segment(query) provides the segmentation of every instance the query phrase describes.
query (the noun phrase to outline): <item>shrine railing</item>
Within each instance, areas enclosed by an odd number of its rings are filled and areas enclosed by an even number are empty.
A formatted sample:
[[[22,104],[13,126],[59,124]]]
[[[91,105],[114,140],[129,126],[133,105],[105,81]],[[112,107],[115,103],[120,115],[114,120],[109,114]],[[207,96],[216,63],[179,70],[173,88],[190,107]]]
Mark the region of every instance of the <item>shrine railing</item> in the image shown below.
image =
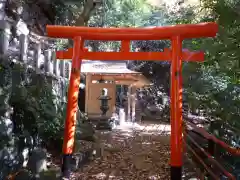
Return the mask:
[[[234,168],[230,166],[226,161],[227,155],[236,158],[240,158],[240,149],[231,146],[216,137],[208,132],[203,128],[199,127],[193,123],[186,121],[184,123],[185,130],[184,133],[184,139],[183,139],[185,146],[186,153],[188,154],[188,157],[192,159],[198,170],[198,175],[200,179],[223,179],[236,180],[240,177],[235,177],[237,176]]]

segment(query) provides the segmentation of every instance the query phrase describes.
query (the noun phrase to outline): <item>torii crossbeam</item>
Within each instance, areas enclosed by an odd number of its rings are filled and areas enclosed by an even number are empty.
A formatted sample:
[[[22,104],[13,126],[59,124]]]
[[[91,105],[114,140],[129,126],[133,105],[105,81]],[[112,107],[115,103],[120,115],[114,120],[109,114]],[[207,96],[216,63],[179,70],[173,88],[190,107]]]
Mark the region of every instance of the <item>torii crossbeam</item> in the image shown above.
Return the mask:
[[[188,25],[182,25],[148,28],[105,28],[83,27],[57,26],[47,25],[47,32],[49,37],[58,38],[66,38],[75,40],[73,48],[66,52],[58,52],[57,56],[60,58],[72,59],[72,66],[68,94],[67,114],[66,116],[64,137],[63,150],[63,162],[62,169],[63,177],[69,178],[70,172],[70,163],[73,150],[77,107],[78,89],[80,82],[80,75],[82,59],[95,60],[154,60],[167,60],[171,62],[171,110],[170,114],[171,118],[171,180],[180,180],[182,176],[182,117],[182,61],[203,61],[203,53],[195,53],[187,52],[182,50],[182,41],[187,38],[192,38],[215,37],[218,30],[218,27],[216,23],[200,23],[202,24]],[[130,52],[130,40],[160,40],[162,39],[170,39],[172,44],[171,50],[166,50],[163,52]],[[121,52],[88,52],[84,47],[84,41],[87,40],[121,41]]]
[[[171,50],[167,48],[165,48],[163,52],[88,52],[86,48],[84,48],[84,52],[82,53],[80,57],[81,59],[96,60],[109,60],[113,61],[114,60],[118,61],[123,60],[134,60],[155,61],[171,61]],[[187,50],[183,50],[182,53],[182,59],[185,61],[196,61],[200,62],[204,61],[204,53],[202,52],[191,52]],[[73,55],[73,48],[70,48],[66,51],[57,51],[56,54],[56,58],[59,59],[72,59]],[[127,46],[130,47],[130,46],[131,45]]]

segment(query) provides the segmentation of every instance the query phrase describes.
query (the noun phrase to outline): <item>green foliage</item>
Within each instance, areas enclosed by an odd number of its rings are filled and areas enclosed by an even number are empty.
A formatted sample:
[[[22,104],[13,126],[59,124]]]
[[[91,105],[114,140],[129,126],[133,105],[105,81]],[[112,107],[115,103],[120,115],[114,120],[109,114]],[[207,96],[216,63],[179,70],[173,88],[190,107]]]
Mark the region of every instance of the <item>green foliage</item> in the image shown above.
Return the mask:
[[[37,146],[43,143],[48,147],[60,151],[61,149],[63,138],[64,124],[66,113],[66,103],[63,97],[60,97],[53,93],[54,92],[53,85],[55,83],[62,83],[57,80],[42,74],[37,74],[31,70],[26,71],[26,68],[21,65],[15,64],[10,65],[8,64],[3,64],[0,72],[1,78],[0,77],[1,84],[0,89],[1,91],[0,98],[5,104],[0,105],[1,112],[0,117],[6,112],[7,104],[13,108],[11,119],[13,123],[13,132],[17,140],[20,140],[21,138],[32,137],[34,141],[34,146]],[[78,112],[76,134],[78,139],[94,141],[94,130],[92,125],[87,120],[85,114]],[[67,94],[65,91],[61,94]],[[69,85],[66,82],[65,86]]]
[[[52,0],[50,3],[52,9],[53,15],[54,13],[55,24],[66,25],[71,25],[75,22],[74,21],[80,14],[85,1],[83,0],[64,0],[66,1],[60,0]]]
[[[57,97],[53,94],[52,89],[52,81],[43,75],[36,75],[35,73],[27,74],[24,73],[25,69],[15,65],[12,69],[12,81],[15,83],[12,83],[12,92],[9,100],[9,104],[13,107],[13,112],[12,119],[14,123],[14,133],[20,135],[24,135],[26,130],[33,138],[40,137],[40,139],[47,141],[60,141],[63,136],[63,130],[65,107],[65,103],[57,103]],[[22,75],[26,76],[22,79],[16,78]],[[26,82],[27,77],[31,81]]]
[[[240,1],[234,1],[234,3],[230,3],[230,1],[219,0],[214,2],[205,0],[203,4],[205,9],[210,9],[210,15],[207,13],[208,21],[216,21],[219,25],[219,32],[217,37],[213,39],[212,38],[199,40],[186,41],[184,46],[193,49],[201,49],[205,50],[207,56],[205,62],[202,64],[197,64],[187,63],[184,67],[184,77],[185,87],[188,93],[187,94],[190,104],[196,104],[203,107],[209,116],[212,116],[225,122],[236,128],[240,128],[240,124],[236,121],[240,118],[240,92],[239,88],[240,70],[239,61],[240,55],[238,50],[239,46],[239,42],[238,40],[240,33],[239,28],[240,22],[238,17],[240,16],[237,10],[239,6]],[[202,19],[206,21],[206,18]]]
[[[128,0],[124,0],[120,1],[116,0],[111,0],[107,1],[104,1],[102,5],[90,19],[88,24],[92,27],[133,27],[142,26],[147,23],[150,19],[152,15],[152,7],[145,1],[147,0],[134,0],[136,1]],[[89,42],[88,45],[92,47],[94,50],[98,50],[105,51],[110,49],[115,51],[119,49],[120,45],[118,42],[107,42],[102,43],[97,41],[92,41],[94,42]]]
[[[1,76],[1,88],[2,92],[0,98],[6,103],[1,103],[1,116],[3,116],[6,111],[7,104],[13,108],[13,112],[11,116],[11,119],[13,123],[13,132],[17,138],[26,137],[27,134],[35,139],[39,138],[46,141],[46,142],[50,140],[54,141],[58,141],[62,139],[63,126],[64,116],[65,111],[61,110],[64,108],[65,104],[56,104],[56,97],[52,94],[52,90],[51,81],[47,81],[47,78],[41,75],[37,75],[33,73],[26,72],[25,68],[20,65],[16,64],[2,64],[0,72]],[[39,142],[35,142],[36,146]]]

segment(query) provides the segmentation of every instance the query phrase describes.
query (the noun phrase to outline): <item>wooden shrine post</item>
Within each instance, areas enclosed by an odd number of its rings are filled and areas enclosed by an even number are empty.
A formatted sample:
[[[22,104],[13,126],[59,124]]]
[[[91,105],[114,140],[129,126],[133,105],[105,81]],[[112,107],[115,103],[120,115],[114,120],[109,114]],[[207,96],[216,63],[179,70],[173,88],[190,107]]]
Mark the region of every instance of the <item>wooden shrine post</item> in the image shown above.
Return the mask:
[[[63,59],[72,59],[72,67],[69,88],[68,96],[67,115],[65,124],[65,128],[63,150],[63,161],[62,170],[64,178],[69,178],[70,174],[70,168],[69,164],[73,149],[74,138],[76,117],[76,113],[78,90],[80,75],[81,59],[98,60],[132,60],[159,61],[163,60],[171,62],[171,144],[171,180],[180,180],[182,176],[182,60],[189,61],[203,61],[203,53],[194,53],[186,51],[182,51],[182,41],[187,38],[215,37],[218,30],[218,27],[216,23],[200,23],[202,24],[188,25],[182,25],[148,28],[105,28],[83,27],[57,26],[47,26],[47,30],[48,36],[55,38],[70,38],[74,39],[74,47],[65,52],[58,52],[57,57],[60,58],[61,53]],[[172,47],[171,50],[165,50],[165,52],[129,52],[130,40],[159,40],[161,39],[170,39],[172,43]],[[122,42],[121,52],[88,52],[83,49],[84,40],[97,40],[120,41]]]

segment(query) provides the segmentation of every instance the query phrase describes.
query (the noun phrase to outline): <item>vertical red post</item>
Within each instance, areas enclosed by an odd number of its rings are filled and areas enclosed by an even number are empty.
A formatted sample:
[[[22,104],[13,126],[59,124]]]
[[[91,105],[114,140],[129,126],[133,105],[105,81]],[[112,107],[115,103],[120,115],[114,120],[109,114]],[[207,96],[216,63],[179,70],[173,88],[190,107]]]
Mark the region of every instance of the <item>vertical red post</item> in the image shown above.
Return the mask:
[[[182,174],[182,120],[182,42],[181,37],[177,36],[172,38],[172,53],[171,74],[171,127],[171,157],[170,161],[171,165],[171,180],[181,180]]]
[[[130,50],[130,41],[126,40],[122,40],[121,43],[121,52],[129,52]]]
[[[81,64],[80,55],[83,50],[84,39],[83,41],[80,37],[75,37],[74,40],[73,54],[72,61],[72,66],[70,78],[70,81],[68,89],[68,96],[67,109],[65,125],[64,133],[63,152],[62,170],[62,174],[64,178],[69,179],[70,177],[70,166],[73,150],[74,144],[75,130],[76,122],[76,118],[78,102],[78,97],[80,81]]]

